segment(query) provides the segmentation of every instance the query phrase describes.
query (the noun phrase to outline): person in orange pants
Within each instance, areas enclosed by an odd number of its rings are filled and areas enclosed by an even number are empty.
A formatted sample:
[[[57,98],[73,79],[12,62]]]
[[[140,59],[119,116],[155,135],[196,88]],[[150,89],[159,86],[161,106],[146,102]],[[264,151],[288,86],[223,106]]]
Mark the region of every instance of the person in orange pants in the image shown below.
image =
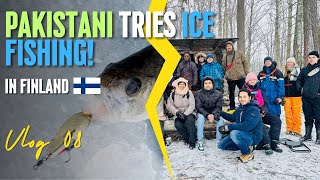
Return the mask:
[[[286,121],[286,130],[287,128],[286,134],[289,134],[297,136],[301,136],[301,116],[302,104],[301,95],[298,91],[296,87],[296,81],[298,76],[300,72],[300,68],[297,64],[294,58],[288,58],[286,64],[284,68],[284,77],[285,95],[284,99],[285,103],[284,106]]]

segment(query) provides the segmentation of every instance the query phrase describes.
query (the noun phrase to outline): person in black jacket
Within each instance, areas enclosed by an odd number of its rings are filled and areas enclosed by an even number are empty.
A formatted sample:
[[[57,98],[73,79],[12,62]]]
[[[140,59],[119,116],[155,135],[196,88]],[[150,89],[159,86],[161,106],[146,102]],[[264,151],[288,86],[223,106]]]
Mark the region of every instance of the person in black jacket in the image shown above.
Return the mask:
[[[301,70],[300,74],[297,79],[296,86],[297,84],[297,90],[302,93],[303,110],[305,117],[305,135],[299,139],[302,141],[312,141],[311,133],[312,134],[313,123],[315,123],[317,137],[316,138],[316,144],[320,144],[320,76],[319,53],[316,51],[311,51],[308,56],[308,65]]]
[[[202,85],[200,78],[200,73],[202,68],[206,61],[206,54],[202,53],[203,52],[199,52],[195,57],[195,62],[197,67],[198,81],[196,85],[193,90],[196,91],[200,90],[201,88],[201,83]]]
[[[199,90],[196,97],[196,108],[198,112],[197,126],[197,130],[198,148],[200,151],[204,151],[203,142],[203,136],[204,124],[205,120],[207,120],[212,123],[215,120],[219,120],[221,111],[222,111],[222,94],[220,91],[216,90],[214,85],[214,81],[212,77],[205,77],[203,80],[203,89]]]
[[[224,150],[240,150],[242,154],[238,159],[242,162],[248,162],[254,158],[253,151],[253,146],[257,145],[261,140],[263,136],[263,127],[262,120],[260,114],[260,107],[257,101],[251,100],[251,92],[245,89],[241,89],[238,96],[240,104],[239,106],[233,114],[231,114],[224,112],[221,113],[221,116],[225,119],[231,122],[235,122],[236,123],[224,125],[219,127],[219,131],[223,134],[230,132],[230,134],[223,138],[218,145],[218,148]]]

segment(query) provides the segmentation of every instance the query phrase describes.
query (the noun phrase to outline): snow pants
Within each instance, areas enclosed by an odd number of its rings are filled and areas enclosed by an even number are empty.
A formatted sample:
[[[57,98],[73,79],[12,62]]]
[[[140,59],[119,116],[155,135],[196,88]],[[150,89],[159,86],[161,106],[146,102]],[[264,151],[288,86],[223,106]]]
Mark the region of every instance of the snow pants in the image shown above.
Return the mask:
[[[302,122],[301,118],[302,102],[301,97],[286,97],[284,98],[285,102],[284,109],[285,110],[286,124],[286,129],[289,131],[301,134],[301,126]]]

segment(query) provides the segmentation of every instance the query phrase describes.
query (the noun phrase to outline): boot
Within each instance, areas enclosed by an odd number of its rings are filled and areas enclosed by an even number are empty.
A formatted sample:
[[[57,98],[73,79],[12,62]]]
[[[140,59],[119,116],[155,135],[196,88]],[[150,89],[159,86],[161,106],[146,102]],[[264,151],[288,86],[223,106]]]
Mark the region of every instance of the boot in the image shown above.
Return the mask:
[[[169,136],[167,136],[165,140],[165,142],[166,146],[170,146],[172,141],[172,138]]]
[[[257,146],[256,144],[255,150],[262,150],[263,148],[263,146],[260,142]]]
[[[274,154],[273,153],[273,151],[269,144],[266,144],[261,148],[265,150],[265,154],[268,155]]]
[[[198,150],[200,151],[204,151],[204,149],[203,142],[198,142]]]
[[[271,149],[276,152],[281,153],[282,153],[282,149],[280,147],[279,148],[277,144],[279,143],[275,140],[272,140],[271,145]]]
[[[240,155],[241,156],[237,158],[242,162],[245,163],[249,161],[254,159],[254,155],[255,154],[251,153],[247,155],[242,155],[244,154]]]
[[[195,147],[196,146],[195,143],[190,143],[189,148],[189,149],[193,150]]]
[[[306,124],[305,129],[306,132],[304,136],[299,139],[302,141],[311,141],[312,139],[311,135],[313,126],[313,123],[310,127],[309,125],[307,126]]]

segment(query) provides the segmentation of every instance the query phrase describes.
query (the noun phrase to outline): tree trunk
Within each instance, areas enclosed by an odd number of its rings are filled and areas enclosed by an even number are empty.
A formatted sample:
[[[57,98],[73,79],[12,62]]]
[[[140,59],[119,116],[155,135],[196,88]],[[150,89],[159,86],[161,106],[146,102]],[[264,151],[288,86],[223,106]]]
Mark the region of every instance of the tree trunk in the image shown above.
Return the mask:
[[[318,15],[317,8],[318,10],[317,5],[317,0],[311,0],[310,9],[310,14],[312,31],[313,45],[313,50],[319,50],[319,43],[318,34],[319,30],[318,25]]]
[[[303,62],[304,64],[303,57],[301,57],[301,46],[298,46],[302,44],[300,42],[301,40],[300,32],[301,34],[301,28],[302,22],[301,24],[302,18],[302,0],[298,0],[297,3],[296,11],[295,28],[294,32],[293,49],[293,54],[299,65],[302,66]]]
[[[219,0],[218,4],[219,2],[218,9],[218,22],[219,20],[218,29],[218,37],[221,38],[223,37],[222,31],[223,27],[222,24],[223,26],[222,19],[222,0]]]
[[[288,25],[287,29],[288,27],[287,36],[287,44],[286,55],[286,59],[290,57],[291,55],[291,46],[292,30],[292,13],[293,5],[292,0],[288,0]]]
[[[279,29],[280,25],[279,24],[280,8],[279,5],[280,7],[280,0],[275,0],[276,11],[275,18],[275,50],[274,48],[275,56],[274,58],[278,63],[281,62],[280,55],[280,40]]]
[[[228,7],[228,0],[225,0],[225,4],[224,5],[225,9],[224,14],[224,23],[223,21],[224,28],[223,37],[226,38],[228,37],[228,14],[229,14],[228,10],[229,12]]]
[[[237,3],[237,35],[239,39],[238,41],[238,45],[237,47],[240,51],[245,52],[245,3],[244,5],[245,1],[243,0],[238,0]]]
[[[253,15],[255,0],[251,0],[250,5],[250,11],[249,22],[248,35],[247,39],[248,37],[248,46],[246,54],[249,62],[251,61],[251,50],[252,42],[253,24],[253,19],[254,13]]]
[[[303,44],[304,46],[303,50],[304,49],[303,53],[304,63],[306,66],[307,62],[307,55],[309,51],[309,41],[310,33],[309,10],[309,6],[310,0],[303,0],[303,26],[304,42]]]
[[[230,31],[229,29],[230,35],[227,37],[235,37],[233,36],[234,32],[233,34],[234,29],[233,22],[233,16],[232,15],[234,11],[234,7],[231,5],[232,1],[231,3],[230,1],[229,6],[228,8],[230,12],[229,21],[229,27]]]

